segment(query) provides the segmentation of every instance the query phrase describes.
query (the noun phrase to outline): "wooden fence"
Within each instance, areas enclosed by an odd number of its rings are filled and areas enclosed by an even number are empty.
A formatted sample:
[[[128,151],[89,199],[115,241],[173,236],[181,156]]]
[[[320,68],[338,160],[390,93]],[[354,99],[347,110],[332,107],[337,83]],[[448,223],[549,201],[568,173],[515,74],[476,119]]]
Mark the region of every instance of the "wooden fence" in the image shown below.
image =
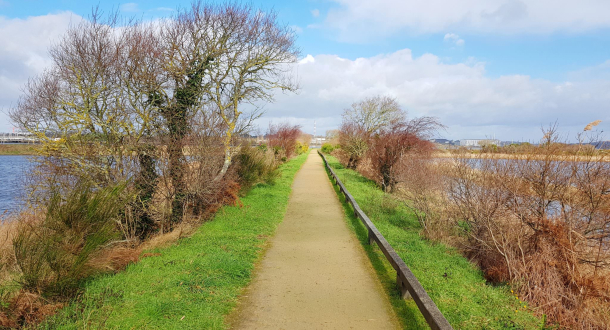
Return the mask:
[[[432,330],[444,330],[453,329],[408,267],[371,221],[366,214],[362,211],[357,203],[340,180],[334,171],[329,165],[324,155],[318,151],[319,155],[323,158],[326,167],[340,190],[345,196],[346,200],[352,207],[356,217],[360,219],[368,231],[368,240],[370,245],[376,242],[379,247],[385,256],[397,273],[397,285],[404,299],[413,299]]]

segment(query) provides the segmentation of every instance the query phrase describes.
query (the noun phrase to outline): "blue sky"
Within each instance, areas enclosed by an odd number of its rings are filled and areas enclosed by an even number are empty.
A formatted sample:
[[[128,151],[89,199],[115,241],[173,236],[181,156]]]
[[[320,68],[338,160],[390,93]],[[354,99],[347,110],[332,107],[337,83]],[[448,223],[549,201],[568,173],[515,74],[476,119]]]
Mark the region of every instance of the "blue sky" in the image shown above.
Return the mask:
[[[298,67],[304,89],[297,95],[279,95],[276,102],[267,106],[267,115],[259,124],[264,127],[267,121],[289,120],[302,125],[309,132],[315,119],[319,132],[338,126],[341,110],[360,98],[376,94],[388,94],[396,97],[411,115],[435,115],[450,127],[443,136],[450,138],[482,138],[494,135],[507,140],[539,137],[539,127],[555,121],[572,135],[590,122],[601,118],[600,130],[607,126],[610,78],[610,2],[605,0],[568,1],[564,0],[457,0],[453,1],[377,0],[373,6],[370,0],[312,0],[308,1],[252,1],[254,6],[276,10],[281,21],[294,27],[304,59]],[[120,10],[122,15],[153,19],[170,15],[175,8],[189,6],[190,1],[150,1],[0,0],[0,33],[21,25],[13,41],[10,35],[0,36],[0,83],[10,84],[11,93],[0,94],[0,108],[6,109],[16,103],[15,87],[50,63],[45,60],[45,49],[51,40],[56,39],[71,21],[87,16],[98,3],[103,11]],[[20,45],[18,38],[38,36],[45,33],[50,35],[36,46]],[[0,132],[12,129],[5,116],[0,115]],[[20,64],[23,72],[13,73]],[[45,20],[56,22],[50,26]],[[325,84],[334,79],[332,86]]]

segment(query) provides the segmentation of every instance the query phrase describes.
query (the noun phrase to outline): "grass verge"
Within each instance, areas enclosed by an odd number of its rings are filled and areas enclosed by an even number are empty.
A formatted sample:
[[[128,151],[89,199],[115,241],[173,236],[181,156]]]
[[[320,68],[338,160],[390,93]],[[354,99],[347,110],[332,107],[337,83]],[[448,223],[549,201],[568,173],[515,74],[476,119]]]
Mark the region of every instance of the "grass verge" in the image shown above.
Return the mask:
[[[373,181],[368,180],[355,171],[346,169],[334,157],[326,156],[330,165],[366,214],[409,267],[452,326],[456,329],[535,329],[540,327],[540,322],[510,290],[509,286],[492,286],[487,284],[481,272],[455,249],[427,240],[420,236],[421,226],[413,214],[406,207],[389,195],[382,192]],[[343,205],[349,225],[355,232],[369,257],[386,292],[402,324],[405,329],[429,328],[413,300],[401,300],[396,285],[396,273],[377,246],[368,244],[367,232],[364,226],[353,214],[351,206],[345,202],[345,197],[334,187]]]
[[[145,251],[143,258],[139,263],[130,265],[124,272],[94,278],[86,283],[83,292],[77,299],[38,328],[45,329],[224,329],[228,327],[224,319],[235,306],[241,290],[249,284],[255,262],[260,258],[266,243],[284,217],[294,176],[306,159],[307,154],[299,156],[280,167],[281,175],[274,185],[258,184],[241,201],[244,206],[225,206],[218,212],[213,220],[204,224],[190,237],[182,239],[175,245],[167,248]]]

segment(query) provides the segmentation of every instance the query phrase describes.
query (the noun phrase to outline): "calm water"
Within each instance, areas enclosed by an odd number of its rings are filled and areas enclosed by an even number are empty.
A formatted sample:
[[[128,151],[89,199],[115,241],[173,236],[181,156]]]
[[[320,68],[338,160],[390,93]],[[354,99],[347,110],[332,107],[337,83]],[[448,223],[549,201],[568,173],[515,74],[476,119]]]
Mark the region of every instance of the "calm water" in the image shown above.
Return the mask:
[[[22,206],[22,201],[21,197],[24,179],[23,179],[27,172],[32,169],[32,165],[26,156],[6,156],[0,155],[0,216],[6,212],[10,212],[15,210]]]

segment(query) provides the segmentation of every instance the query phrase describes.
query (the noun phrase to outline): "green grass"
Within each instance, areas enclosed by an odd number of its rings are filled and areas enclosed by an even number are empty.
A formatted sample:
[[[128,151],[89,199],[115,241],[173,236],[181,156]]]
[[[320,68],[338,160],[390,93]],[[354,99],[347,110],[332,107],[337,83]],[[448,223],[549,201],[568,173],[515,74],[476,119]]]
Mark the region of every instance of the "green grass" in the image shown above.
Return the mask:
[[[224,206],[211,222],[204,223],[192,237],[182,239],[175,245],[167,248],[147,251],[161,255],[142,259],[139,263],[130,265],[126,270],[115,275],[100,276],[86,283],[82,295],[39,328],[46,329],[224,329],[228,327],[225,318],[233,309],[243,288],[249,284],[254,265],[261,256],[266,242],[284,217],[294,176],[306,159],[306,153],[280,166],[281,175],[274,185],[261,184],[255,187],[241,200],[243,207]]]
[[[420,236],[421,226],[412,213],[403,205],[392,197],[382,192],[374,183],[352,170],[345,169],[334,157],[326,156],[331,166],[363,210],[409,267],[452,326],[456,329],[539,329],[540,321],[529,311],[525,310],[507,286],[492,286],[487,284],[481,272],[455,249],[429,241]],[[342,201],[349,224],[363,245],[404,328],[409,329],[429,328],[413,300],[401,300],[396,285],[396,273],[377,246],[368,245],[367,231],[358,218],[354,217],[352,209],[335,185],[336,191]]]

